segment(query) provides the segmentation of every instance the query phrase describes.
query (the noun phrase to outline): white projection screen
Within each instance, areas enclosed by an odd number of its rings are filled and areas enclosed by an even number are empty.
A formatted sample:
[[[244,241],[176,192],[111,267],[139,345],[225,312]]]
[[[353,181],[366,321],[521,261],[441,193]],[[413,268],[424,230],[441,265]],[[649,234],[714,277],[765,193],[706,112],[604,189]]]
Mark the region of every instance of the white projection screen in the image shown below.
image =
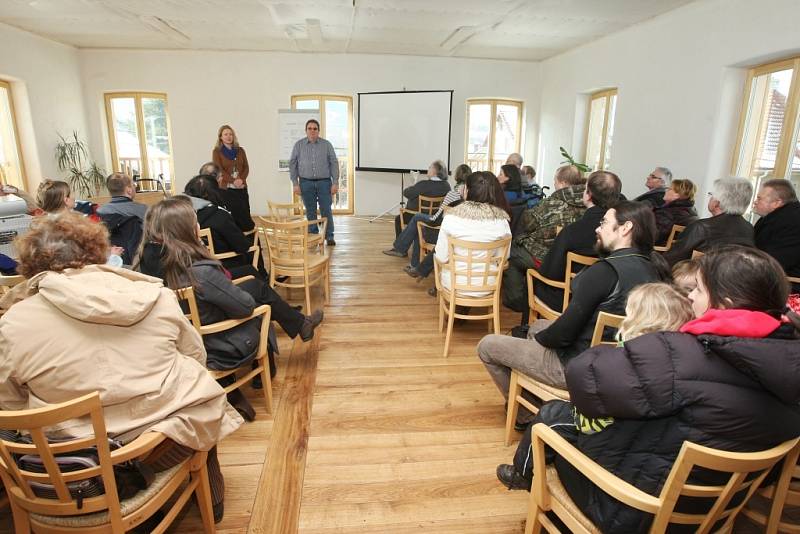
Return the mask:
[[[358,151],[357,170],[402,173],[412,170],[426,172],[431,162],[441,160],[450,168],[450,145],[452,98],[453,90],[434,91],[405,91],[358,93]]]

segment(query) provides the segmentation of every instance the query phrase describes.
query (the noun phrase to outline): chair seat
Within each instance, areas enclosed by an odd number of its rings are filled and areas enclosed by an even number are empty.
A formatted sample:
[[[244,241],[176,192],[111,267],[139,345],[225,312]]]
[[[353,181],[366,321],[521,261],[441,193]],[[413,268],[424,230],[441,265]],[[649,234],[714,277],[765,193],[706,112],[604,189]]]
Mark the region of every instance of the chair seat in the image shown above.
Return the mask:
[[[556,469],[553,465],[546,468],[546,478],[549,492],[553,500],[560,504],[562,508],[582,526],[589,532],[600,534],[601,531],[591,522],[575,504],[568,494],[560,480]]]
[[[153,483],[145,489],[138,492],[130,498],[120,501],[121,514],[123,518],[133,513],[146,504],[173,479],[189,460],[188,460],[171,468],[156,474]],[[61,527],[75,528],[86,527],[93,527],[109,523],[110,520],[108,510],[89,514],[69,516],[53,516],[30,513],[31,520],[44,524]]]
[[[523,389],[530,391],[533,393],[543,401],[556,400],[570,400],[569,392],[568,391],[536,380],[522,373],[519,373],[519,382]]]
[[[491,295],[487,296],[478,296],[464,295],[460,293],[456,293],[456,304],[459,305],[477,307],[488,307],[493,305],[493,298]],[[449,302],[452,298],[452,294],[451,290],[442,286],[439,290],[446,301]]]

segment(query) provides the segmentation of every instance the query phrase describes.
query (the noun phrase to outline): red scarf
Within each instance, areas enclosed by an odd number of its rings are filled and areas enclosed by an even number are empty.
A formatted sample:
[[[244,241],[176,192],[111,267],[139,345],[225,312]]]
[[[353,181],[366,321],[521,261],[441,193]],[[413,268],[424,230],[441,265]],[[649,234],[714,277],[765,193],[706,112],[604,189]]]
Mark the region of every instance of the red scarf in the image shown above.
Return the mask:
[[[773,317],[763,312],[738,309],[709,309],[704,315],[697,319],[688,322],[680,328],[680,332],[696,335],[709,334],[749,338],[765,338],[780,326],[781,322]]]

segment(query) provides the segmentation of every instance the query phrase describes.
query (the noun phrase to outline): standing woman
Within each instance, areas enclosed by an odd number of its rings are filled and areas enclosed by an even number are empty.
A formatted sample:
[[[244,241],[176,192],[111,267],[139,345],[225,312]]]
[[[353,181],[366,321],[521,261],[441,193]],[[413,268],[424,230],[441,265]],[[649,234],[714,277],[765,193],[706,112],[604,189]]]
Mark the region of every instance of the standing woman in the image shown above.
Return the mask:
[[[220,171],[218,178],[218,182],[221,188],[227,191],[226,197],[228,205],[236,220],[245,219],[251,219],[250,214],[249,198],[246,181],[249,174],[249,166],[245,150],[240,146],[235,133],[231,126],[225,124],[219,128],[217,141],[212,152],[212,160],[219,167]]]

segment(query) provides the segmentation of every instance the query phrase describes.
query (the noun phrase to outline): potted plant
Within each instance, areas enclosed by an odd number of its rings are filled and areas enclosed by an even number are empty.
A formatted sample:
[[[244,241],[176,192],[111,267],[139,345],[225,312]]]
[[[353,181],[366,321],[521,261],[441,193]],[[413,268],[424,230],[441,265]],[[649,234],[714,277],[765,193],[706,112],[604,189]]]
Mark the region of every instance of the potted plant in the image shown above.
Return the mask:
[[[66,138],[58,133],[59,140],[56,146],[56,157],[59,170],[68,173],[66,179],[74,192],[90,197],[98,195],[104,186],[105,182],[105,173],[96,163],[90,160],[88,149],[85,143],[79,139],[77,131],[73,131],[72,138]]]
[[[576,162],[572,156],[568,153],[564,147],[559,147],[561,155],[566,159],[560,163],[565,164],[573,165],[582,173],[592,172],[592,168],[584,163],[580,163]]]

